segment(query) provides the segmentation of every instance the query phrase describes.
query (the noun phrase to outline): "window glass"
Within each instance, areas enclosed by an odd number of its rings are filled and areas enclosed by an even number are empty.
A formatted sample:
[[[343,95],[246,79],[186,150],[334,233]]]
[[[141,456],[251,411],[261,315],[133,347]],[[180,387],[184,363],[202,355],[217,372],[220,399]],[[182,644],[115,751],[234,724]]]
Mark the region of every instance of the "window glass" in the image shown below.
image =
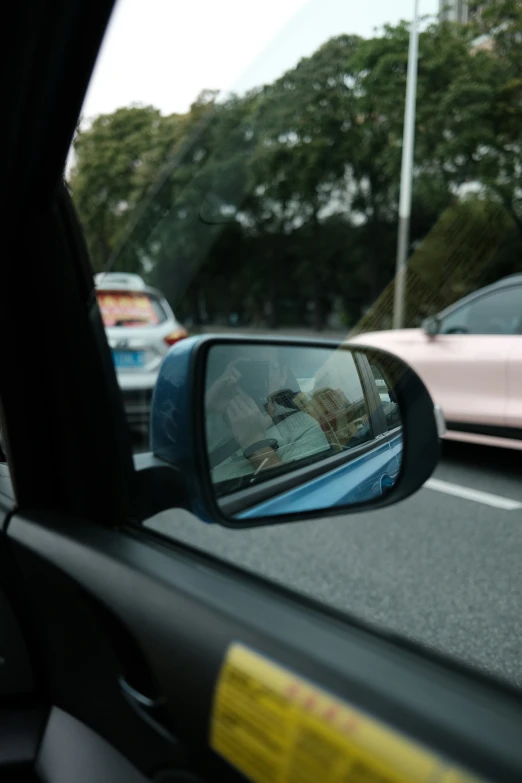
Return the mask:
[[[374,363],[370,364],[373,377],[375,381],[383,409],[387,425],[388,430],[401,426],[401,422],[400,409],[395,397],[390,383],[381,367]]]
[[[513,287],[481,297],[468,305],[459,308],[443,319],[441,326],[441,333],[445,334],[460,333],[466,334],[505,335],[521,334],[522,330],[522,287]]]
[[[510,279],[511,288],[460,307],[461,298],[522,270],[522,200],[520,66],[522,59],[522,4],[506,0],[480,3],[431,0],[419,2],[419,57],[413,140],[414,166],[403,168],[405,102],[413,0],[265,0],[257,5],[240,0],[196,0],[182,6],[172,0],[118,0],[84,105],[67,166],[67,178],[93,267],[115,289],[160,291],[139,316],[133,296],[126,296],[120,319],[100,302],[136,453],[149,450],[148,423],[157,375],[172,345],[199,333],[283,336],[342,343],[372,333],[370,344],[401,356],[421,377],[448,420],[472,429],[472,444],[445,439],[434,478],[411,499],[377,512],[239,533],[163,515],[164,532],[397,633],[521,684],[520,621],[522,586],[514,512],[502,507],[522,503],[518,449],[493,449],[478,432],[493,427],[511,427],[509,443],[520,445],[520,386],[515,344],[509,367],[491,340],[474,352],[465,339],[454,352],[452,340],[431,339],[419,328],[427,316],[454,308],[441,324],[444,334],[521,334],[520,279]],[[279,383],[307,405],[306,419],[320,447],[299,456],[280,435],[278,443],[289,482],[303,460],[316,467],[364,452],[375,442],[356,364],[328,357],[313,366],[296,353],[285,360],[299,388]],[[402,444],[390,380],[371,368],[391,433],[388,444],[400,464]],[[214,412],[206,417],[211,448],[227,444],[227,423]],[[210,385],[222,375],[230,361],[216,353],[207,381]],[[214,484],[223,495],[249,478],[243,475]],[[260,366],[250,377],[250,391],[268,382]],[[147,336],[131,325],[138,316],[147,318]],[[403,286],[394,284],[397,262],[404,264]],[[298,420],[296,412],[271,426],[283,428]],[[277,416],[292,411],[283,395]],[[508,526],[509,536],[492,536]]]
[[[149,294],[102,290],[97,292],[97,298],[105,327],[121,326],[119,327],[147,326],[156,325],[166,320],[167,316],[159,301]]]

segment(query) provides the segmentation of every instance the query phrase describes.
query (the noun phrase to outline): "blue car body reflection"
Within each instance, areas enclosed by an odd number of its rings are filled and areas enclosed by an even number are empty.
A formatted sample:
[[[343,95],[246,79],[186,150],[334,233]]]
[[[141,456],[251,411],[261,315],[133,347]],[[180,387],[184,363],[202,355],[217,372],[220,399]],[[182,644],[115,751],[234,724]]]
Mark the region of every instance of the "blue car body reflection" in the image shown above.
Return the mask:
[[[253,507],[237,515],[237,519],[251,519],[268,516],[274,516],[317,511],[327,508],[350,505],[369,501],[382,495],[387,488],[391,488],[397,479],[400,467],[400,454],[402,450],[402,437],[399,433],[392,441],[381,439],[372,450],[334,469]]]

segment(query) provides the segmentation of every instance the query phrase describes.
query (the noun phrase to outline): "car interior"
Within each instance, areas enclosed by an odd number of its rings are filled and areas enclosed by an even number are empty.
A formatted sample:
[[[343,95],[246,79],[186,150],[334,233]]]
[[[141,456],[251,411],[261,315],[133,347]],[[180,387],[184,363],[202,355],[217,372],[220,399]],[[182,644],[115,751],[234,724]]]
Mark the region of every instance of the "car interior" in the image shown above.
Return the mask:
[[[456,783],[475,780],[522,781],[522,704],[518,693],[506,685],[406,639],[388,633],[156,532],[143,513],[143,486],[135,465],[121,397],[96,300],[92,273],[82,233],[63,176],[66,158],[113,3],[108,0],[28,0],[11,6],[4,21],[9,54],[2,67],[4,175],[2,179],[4,245],[0,299],[5,330],[0,391],[2,441],[6,459],[0,466],[0,782],[87,783],[273,780]],[[195,526],[203,524],[187,508],[183,487],[169,470],[170,515],[191,514]],[[346,717],[346,746],[314,711],[318,703]],[[290,760],[282,738],[287,727],[302,733],[302,742]],[[340,747],[349,749],[347,765],[330,766]],[[364,727],[364,747],[351,738],[358,725]],[[248,717],[243,728],[237,714]]]

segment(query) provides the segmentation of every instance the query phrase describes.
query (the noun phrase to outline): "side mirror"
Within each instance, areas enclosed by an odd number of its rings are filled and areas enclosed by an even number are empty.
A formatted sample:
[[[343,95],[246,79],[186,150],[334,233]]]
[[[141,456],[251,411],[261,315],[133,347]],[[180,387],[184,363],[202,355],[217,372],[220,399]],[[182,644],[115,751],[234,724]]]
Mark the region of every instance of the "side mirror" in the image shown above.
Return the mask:
[[[158,479],[149,481],[149,487],[161,487],[162,502],[156,496],[154,512],[182,504],[203,520],[238,528],[384,507],[404,499],[421,487],[431,474],[439,458],[439,431],[433,403],[420,378],[402,360],[379,350],[327,341],[202,336],[189,338],[175,345],[164,360],[153,397],[151,421],[151,454],[137,459],[137,467]],[[169,474],[173,490],[169,501]]]
[[[439,317],[436,315],[427,318],[423,322],[422,326],[424,331],[427,336],[431,337],[435,337],[440,332],[440,328],[441,322]]]

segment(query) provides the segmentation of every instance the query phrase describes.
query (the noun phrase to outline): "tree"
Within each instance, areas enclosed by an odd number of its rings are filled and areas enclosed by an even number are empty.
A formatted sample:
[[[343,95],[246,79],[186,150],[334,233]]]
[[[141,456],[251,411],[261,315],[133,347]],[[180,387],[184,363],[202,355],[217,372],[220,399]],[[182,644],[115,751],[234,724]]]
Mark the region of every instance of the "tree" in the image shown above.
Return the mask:
[[[133,106],[119,109],[110,115],[100,115],[89,127],[78,130],[73,143],[75,162],[70,178],[70,184],[79,216],[84,228],[91,259],[96,270],[104,269],[130,216],[137,207],[150,180],[155,176],[159,163],[170,143],[170,137],[165,134],[164,126],[177,126],[178,117],[162,118],[160,112],[152,107]],[[128,247],[121,268],[140,272],[139,258],[133,247]],[[151,150],[155,150],[155,160],[151,160]]]
[[[394,270],[409,29],[405,23],[387,27],[368,40],[346,34],[330,40],[273,83],[221,101],[216,91],[202,91],[186,114],[164,117],[152,107],[130,107],[96,119],[90,127],[79,130],[75,142],[76,163],[70,182],[96,270],[109,263],[118,269],[138,271],[165,293],[179,315],[195,322],[226,320],[232,312],[243,323],[266,323],[273,327],[288,321],[324,327],[334,307],[343,307],[346,325],[354,325],[392,280]],[[497,0],[469,25],[429,23],[420,35],[416,140],[411,231],[412,273],[428,280],[451,268],[449,245],[433,230],[438,224],[462,226],[462,241],[471,242],[488,215],[509,214],[513,230],[500,221],[506,240],[496,234],[491,247],[500,268],[514,271],[520,263],[515,232],[522,238],[522,192],[519,131],[522,118],[522,12],[516,0]],[[448,298],[479,279],[470,274],[464,283],[456,276],[433,293]],[[417,303],[413,296],[407,310],[412,324],[431,308],[429,302]],[[488,49],[477,47],[476,40],[487,29],[494,45]],[[464,223],[448,218],[449,213],[463,216]],[[465,189],[475,192],[473,205]]]

